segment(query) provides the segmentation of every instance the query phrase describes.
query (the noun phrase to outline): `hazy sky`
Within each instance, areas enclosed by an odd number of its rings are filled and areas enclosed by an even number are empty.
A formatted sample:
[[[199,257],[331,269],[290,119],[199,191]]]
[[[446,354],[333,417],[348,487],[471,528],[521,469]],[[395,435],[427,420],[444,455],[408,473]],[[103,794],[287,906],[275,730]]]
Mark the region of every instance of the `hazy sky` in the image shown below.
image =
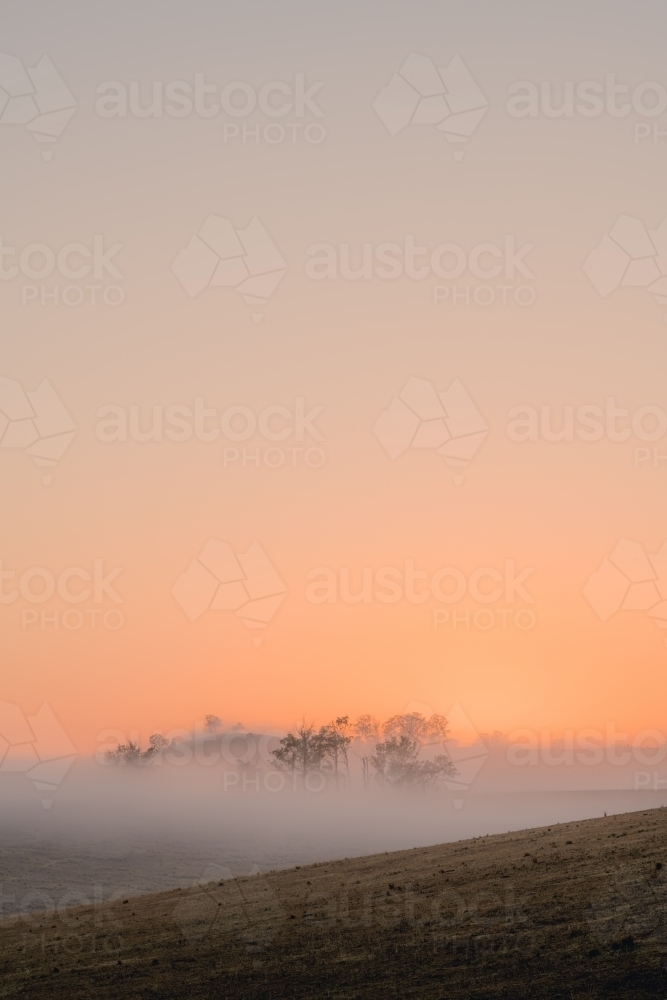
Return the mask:
[[[667,72],[664,65],[665,6],[657,3],[406,2],[402,3],[37,3],[11,0],[1,12],[0,141],[3,185],[0,274],[3,347],[0,394],[0,465],[2,682],[0,696],[31,714],[47,701],[78,748],[89,749],[104,727],[150,734],[213,712],[251,724],[288,725],[303,714],[323,722],[334,713],[391,715],[416,701],[443,713],[458,701],[477,730],[581,727],[660,728],[667,685],[667,609],[665,485],[667,481],[666,273]]]

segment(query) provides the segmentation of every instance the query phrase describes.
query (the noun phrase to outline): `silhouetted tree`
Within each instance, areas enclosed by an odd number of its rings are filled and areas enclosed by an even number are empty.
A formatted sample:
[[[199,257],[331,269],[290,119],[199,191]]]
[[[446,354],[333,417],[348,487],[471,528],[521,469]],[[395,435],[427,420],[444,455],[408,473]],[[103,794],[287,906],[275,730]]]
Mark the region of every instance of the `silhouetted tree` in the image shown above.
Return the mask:
[[[310,771],[319,770],[327,751],[327,745],[320,732],[316,732],[313,725],[306,725],[304,720],[294,733],[289,732],[280,742],[279,748],[271,752],[275,758],[277,767],[295,773],[299,773],[305,778]]]
[[[385,740],[392,737],[406,736],[411,740],[417,742],[420,748],[427,744],[444,744],[448,734],[448,722],[443,716],[436,714],[431,715],[428,719],[420,713],[415,712],[393,716],[382,725],[382,732]]]
[[[380,731],[380,724],[375,718],[368,714],[359,717],[352,727],[354,734],[359,738],[365,742],[370,742],[379,739]]]
[[[340,771],[344,768],[346,778],[349,783],[349,771],[348,748],[353,738],[348,735],[349,725],[349,716],[340,716],[326,726],[321,727],[317,735],[324,749],[323,762],[324,767],[332,770],[336,786],[338,786]]]
[[[120,744],[113,750],[106,751],[105,756],[107,760],[116,764],[137,766],[148,763],[156,756],[172,744],[159,733],[150,735],[148,748],[142,751],[140,745],[130,740],[127,744]]]
[[[370,769],[371,755],[357,755],[361,761],[362,767],[362,778],[364,791],[367,791],[370,781]]]
[[[399,736],[392,736],[376,745],[375,754],[370,757],[370,763],[376,771],[376,777],[381,785],[386,783],[400,787],[423,787],[434,784],[438,777],[454,777],[457,772],[450,758],[445,755],[439,755],[432,761],[418,759],[420,748],[418,741],[410,738],[406,734]]]

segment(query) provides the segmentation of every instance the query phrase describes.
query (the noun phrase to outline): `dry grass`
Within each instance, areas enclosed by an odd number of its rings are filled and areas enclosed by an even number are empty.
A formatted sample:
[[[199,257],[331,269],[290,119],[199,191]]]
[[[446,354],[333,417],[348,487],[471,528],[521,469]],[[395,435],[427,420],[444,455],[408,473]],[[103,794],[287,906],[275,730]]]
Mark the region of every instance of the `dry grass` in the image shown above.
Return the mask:
[[[134,898],[103,906],[72,909],[61,915],[41,915],[0,923],[0,997],[73,1000],[161,998],[271,1000],[380,998],[384,1000],[449,1000],[479,998],[590,1000],[667,997],[667,810],[660,809],[426,848],[315,865]]]

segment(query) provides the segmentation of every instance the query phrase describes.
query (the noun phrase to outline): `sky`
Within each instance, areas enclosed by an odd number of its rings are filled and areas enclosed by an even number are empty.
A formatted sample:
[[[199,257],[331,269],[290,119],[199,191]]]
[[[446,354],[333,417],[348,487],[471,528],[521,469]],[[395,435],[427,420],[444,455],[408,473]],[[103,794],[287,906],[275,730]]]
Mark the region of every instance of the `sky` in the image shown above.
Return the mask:
[[[477,732],[617,726],[618,731],[662,730],[667,678],[666,556],[667,397],[664,387],[667,299],[666,217],[667,87],[663,48],[664,6],[650,2],[536,5],[529,2],[305,3],[119,2],[110,7],[25,1],[3,5],[0,79],[2,364],[0,368],[1,699],[32,715],[47,702],[79,752],[89,752],[106,729],[146,736],[216,713],[226,720],[277,727],[369,712],[385,718],[416,702],[444,714],[458,703]]]

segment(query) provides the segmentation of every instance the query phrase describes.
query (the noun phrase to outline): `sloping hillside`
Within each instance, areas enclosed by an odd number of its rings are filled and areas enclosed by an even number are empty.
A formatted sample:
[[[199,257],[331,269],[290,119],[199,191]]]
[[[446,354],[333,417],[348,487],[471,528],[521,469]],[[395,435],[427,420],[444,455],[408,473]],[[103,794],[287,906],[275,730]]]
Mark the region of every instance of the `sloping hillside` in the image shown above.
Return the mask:
[[[479,998],[591,1000],[601,998],[667,997],[667,810],[659,809],[407,851],[345,860],[236,879],[220,879],[212,866],[205,885],[1,923],[0,937],[0,997],[35,999],[61,997],[71,1000],[161,998],[271,1000],[381,998],[385,1000]]]

